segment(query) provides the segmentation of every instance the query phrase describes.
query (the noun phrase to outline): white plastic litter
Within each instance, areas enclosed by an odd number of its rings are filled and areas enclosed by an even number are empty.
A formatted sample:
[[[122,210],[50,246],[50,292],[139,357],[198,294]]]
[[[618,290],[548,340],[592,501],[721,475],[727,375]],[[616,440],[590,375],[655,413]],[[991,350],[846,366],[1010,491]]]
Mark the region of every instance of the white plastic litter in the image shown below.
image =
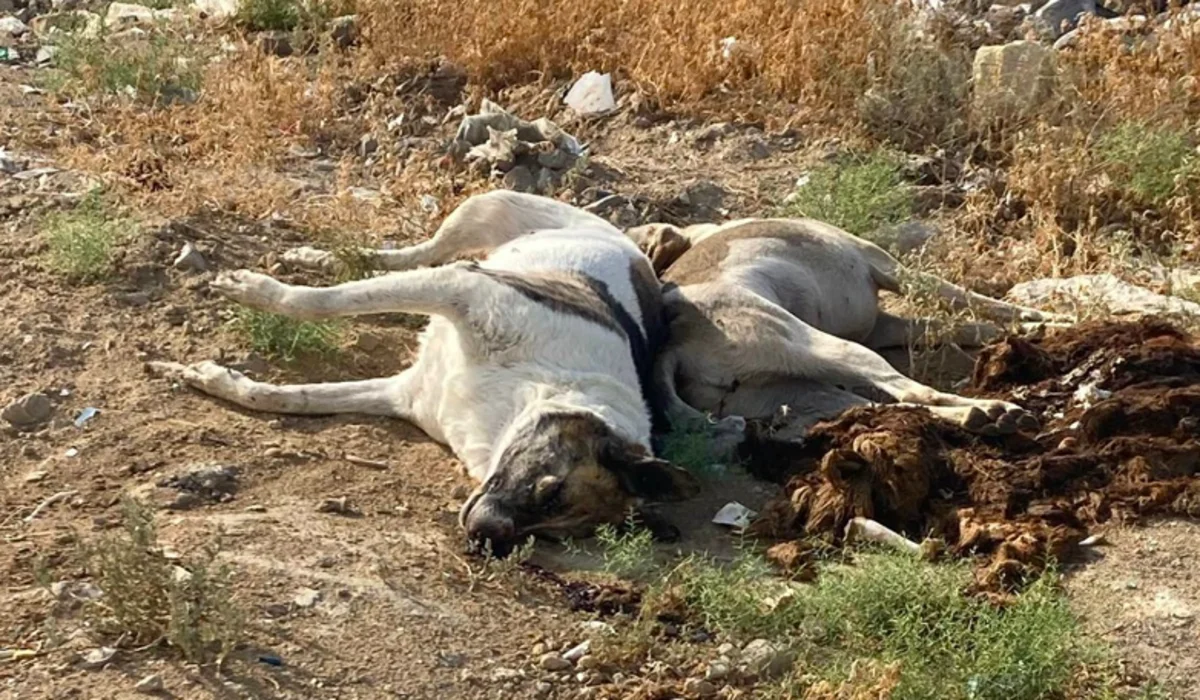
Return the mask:
[[[1107,390],[1099,389],[1096,382],[1081,384],[1074,393],[1073,397],[1076,402],[1083,405],[1085,410],[1098,403],[1111,397],[1112,392]]]
[[[731,59],[738,41],[736,37],[730,36],[720,40],[721,52],[722,57],[725,61]]]
[[[729,502],[718,511],[712,520],[715,524],[739,528],[744,528],[748,526],[757,513],[737,502]]]
[[[579,78],[565,96],[564,103],[581,116],[591,116],[602,115],[615,109],[616,105],[612,89],[610,74],[600,74],[594,71],[590,71]]]

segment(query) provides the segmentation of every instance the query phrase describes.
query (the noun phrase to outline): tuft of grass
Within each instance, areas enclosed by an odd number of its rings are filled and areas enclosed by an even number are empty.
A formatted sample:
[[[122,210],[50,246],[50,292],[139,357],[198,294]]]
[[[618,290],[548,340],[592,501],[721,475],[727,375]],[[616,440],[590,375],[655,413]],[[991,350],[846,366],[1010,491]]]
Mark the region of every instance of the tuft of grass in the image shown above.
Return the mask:
[[[726,466],[723,459],[715,451],[711,432],[704,430],[682,430],[676,429],[662,436],[662,454],[663,458],[695,475],[705,477],[716,477],[725,473]]]
[[[815,584],[783,582],[763,558],[746,547],[734,561],[723,563],[693,554],[667,568],[654,568],[645,534],[607,532],[600,539],[613,573],[633,571],[648,583],[639,617],[627,632],[600,646],[596,653],[616,655],[610,661],[635,657],[652,646],[655,619],[664,612],[679,615],[738,644],[765,638],[795,653],[795,669],[772,690],[778,697],[808,697],[807,693],[839,687],[844,692],[836,697],[855,697],[881,681],[879,673],[862,673],[863,669],[883,669],[894,700],[1030,700],[1063,695],[1086,666],[1095,662],[1095,650],[1080,639],[1080,629],[1053,572],[1047,573],[1003,608],[967,592],[972,577],[970,563],[930,563],[900,552],[865,550],[856,553],[853,565],[835,559],[821,564]]]
[[[91,192],[74,209],[50,215],[40,227],[48,245],[48,259],[50,266],[74,283],[87,283],[105,278],[111,271],[115,251],[128,236],[133,225],[131,221],[117,215],[108,209],[98,192]]]
[[[201,557],[184,565],[171,562],[164,557],[158,542],[153,513],[150,507],[133,498],[126,498],[123,504],[123,533],[80,548],[86,568],[104,594],[83,608],[96,630],[130,647],[143,647],[165,643],[177,650],[191,663],[221,663],[242,639],[244,617],[231,598],[231,573],[227,567],[215,564],[219,542],[205,549]]]
[[[241,0],[235,20],[246,31],[283,31],[290,32],[300,29],[317,30],[333,17],[355,13],[355,3],[347,0]]]
[[[114,42],[103,32],[95,36],[87,36],[81,33],[68,33],[58,40],[52,64],[60,72],[52,86],[59,90],[77,89],[87,93],[129,94],[143,100],[159,103],[194,99],[202,84],[201,59],[195,47],[184,38],[164,28],[155,31],[143,39]]]
[[[337,351],[342,329],[339,323],[331,321],[302,321],[278,314],[245,307],[240,307],[234,322],[235,328],[246,337],[252,349],[266,356],[291,361],[302,355],[328,355]]]
[[[241,26],[250,31],[292,31],[300,25],[302,14],[301,4],[295,0],[242,0],[235,19]]]
[[[793,200],[784,207],[784,215],[810,217],[833,225],[885,247],[889,247],[889,241],[883,239],[882,230],[888,226],[900,223],[911,216],[914,204],[912,195],[905,185],[899,159],[889,151],[879,150],[863,155],[855,155],[822,165],[813,170],[807,183],[797,190]]]
[[[1144,204],[1162,205],[1176,193],[1180,184],[1199,174],[1196,154],[1185,132],[1166,128],[1158,128],[1137,122],[1123,122],[1100,138],[1095,148],[1101,164],[1120,190]]]
[[[606,523],[598,527],[595,534],[597,542],[601,545],[605,571],[619,577],[635,579],[644,576],[656,568],[654,556],[654,541],[650,531],[636,526],[631,515],[624,528],[618,528]]]

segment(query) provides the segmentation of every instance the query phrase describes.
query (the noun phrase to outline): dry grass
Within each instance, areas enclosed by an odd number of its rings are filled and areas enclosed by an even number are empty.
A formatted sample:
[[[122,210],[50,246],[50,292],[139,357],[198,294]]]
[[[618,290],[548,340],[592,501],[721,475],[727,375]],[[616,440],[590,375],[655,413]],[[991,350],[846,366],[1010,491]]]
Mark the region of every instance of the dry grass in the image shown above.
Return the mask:
[[[465,67],[472,79],[493,89],[549,78],[563,78],[588,70],[615,71],[664,103],[674,106],[702,103],[748,109],[769,95],[772,105],[784,101],[807,112],[852,112],[860,95],[871,85],[873,75],[892,75],[907,49],[894,40],[908,13],[895,3],[869,0],[835,0],[819,3],[798,3],[787,0],[736,0],[720,3],[698,3],[679,0],[603,0],[581,4],[566,0],[468,0],[449,6],[440,0],[419,0],[407,3],[367,0],[360,4],[367,19],[365,39],[372,57],[385,64],[415,56],[444,55]],[[727,58],[723,55],[721,41],[728,36],[737,39]]]
[[[152,508],[128,497],[123,504],[123,533],[83,547],[81,552],[85,567],[103,594],[84,608],[94,631],[128,647],[150,647],[166,643],[191,663],[221,663],[242,639],[243,615],[230,596],[231,572],[214,562],[220,547],[216,543],[191,561],[174,563],[165,556],[157,538]]]

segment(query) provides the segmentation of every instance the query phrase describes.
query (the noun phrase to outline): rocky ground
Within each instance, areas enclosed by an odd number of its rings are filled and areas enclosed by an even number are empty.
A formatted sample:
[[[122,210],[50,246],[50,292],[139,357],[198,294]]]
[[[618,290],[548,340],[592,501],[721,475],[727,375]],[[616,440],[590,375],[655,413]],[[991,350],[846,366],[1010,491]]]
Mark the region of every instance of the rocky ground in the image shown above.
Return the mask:
[[[306,144],[213,185],[227,173],[198,173],[166,164],[112,177],[136,131],[112,133],[83,100],[65,99],[53,89],[53,27],[76,8],[0,0],[0,47],[0,221],[0,577],[8,603],[0,608],[0,677],[4,698],[141,697],[148,693],[181,698],[671,697],[647,689],[668,679],[687,697],[757,697],[755,682],[783,656],[767,642],[738,643],[703,633],[672,641],[672,654],[619,672],[605,667],[580,644],[604,632],[598,621],[610,591],[467,555],[455,517],[470,486],[450,453],[404,423],[363,417],[303,418],[261,415],[217,403],[147,371],[148,362],[217,359],[271,381],[319,381],[391,374],[407,363],[421,322],[401,315],[357,320],[342,329],[335,354],[287,361],[253,351],[231,323],[235,312],[206,288],[216,271],[246,267],[317,285],[331,277],[288,270],[277,261],[290,247],[328,244],[330,224],[387,224],[361,233],[374,243],[420,240],[466,193],[495,186],[553,193],[626,225],[648,221],[696,222],[775,213],[814,170],[856,144],[801,125],[664,116],[617,89],[619,111],[601,119],[579,117],[562,107],[560,89],[524,85],[494,96],[500,108],[467,97],[462,75],[438,62],[408,84],[366,91],[364,113],[383,103],[391,113],[328,144]],[[123,496],[132,492],[154,504],[163,556],[187,565],[218,537],[249,632],[220,672],[163,653],[106,648],[77,615],[90,593],[78,545],[120,531]],[[1195,526],[1188,520],[1114,528],[1067,579],[1073,602],[1094,634],[1111,642],[1131,666],[1163,681],[1178,698],[1200,698],[1193,682],[1200,648],[1194,588]],[[1161,293],[1196,285],[1195,270],[1148,262],[1105,277],[1027,281],[1010,296],[1029,303],[1115,311],[1195,314],[1195,302]],[[71,283],[47,260],[46,217],[77,207],[97,182],[116,192],[120,225],[137,232],[116,254],[113,274],[100,282]],[[995,45],[977,61],[979,85],[1009,86],[1028,74],[1006,72],[1008,54],[1032,54],[1021,71],[1074,41],[1055,18],[1077,14],[1058,1],[1033,8],[997,3],[960,26],[978,44]],[[921,176],[945,164],[928,155],[907,161],[919,217],[896,236],[901,253],[928,243],[956,274],[976,251],[960,242],[947,202],[961,201],[987,173],[966,167],[954,179]],[[708,519],[729,497],[759,509],[780,491],[774,484],[739,476],[673,513],[687,534],[680,548],[729,554],[735,538]],[[111,25],[113,42],[141,40],[134,30],[190,9],[149,10],[114,3],[73,21]],[[545,543],[530,560],[572,580],[602,581],[594,559]],[[1008,274],[976,269],[963,280],[990,294],[1009,292]],[[265,31],[239,50],[281,55],[300,51]],[[425,179],[389,181],[381,172],[399,161]],[[196,3],[212,16],[228,11],[225,2]],[[999,255],[1030,254],[1030,245],[1014,242]],[[272,211],[252,210],[255,197],[271,200]],[[438,170],[442,158],[460,158],[461,166]],[[1039,41],[1012,46],[1030,28]],[[172,98],[186,104],[199,96],[183,90]],[[165,153],[177,147],[166,137],[155,145]],[[1004,98],[1036,101],[1036,91]]]

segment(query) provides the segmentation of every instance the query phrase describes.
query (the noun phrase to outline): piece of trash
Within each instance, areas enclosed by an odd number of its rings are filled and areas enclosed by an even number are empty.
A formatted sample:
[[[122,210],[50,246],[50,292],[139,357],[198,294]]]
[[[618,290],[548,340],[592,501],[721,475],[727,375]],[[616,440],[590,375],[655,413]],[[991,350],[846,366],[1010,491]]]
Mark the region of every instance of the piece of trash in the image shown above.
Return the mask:
[[[374,469],[381,470],[387,470],[391,467],[387,462],[363,458],[348,454],[343,458],[349,463]]]
[[[71,390],[67,388],[62,388],[59,392],[60,397],[69,397],[71,394]]]
[[[844,540],[848,543],[858,540],[862,540],[891,546],[903,551],[908,551],[915,554],[921,553],[921,545],[913,541],[877,522],[868,518],[856,517],[847,524],[844,534]]]
[[[271,655],[261,655],[256,659],[261,663],[275,667],[280,667],[284,664],[280,657]]]
[[[594,116],[604,114],[615,109],[616,105],[613,95],[610,75],[589,71],[579,78],[564,97],[564,102],[576,112],[582,116]]]
[[[739,41],[731,35],[720,40],[721,52],[722,57],[725,61],[731,59],[733,54],[734,48]]]
[[[30,85],[23,84],[18,87],[24,95],[37,95],[44,94],[44,91],[34,86]]]
[[[1074,401],[1083,405],[1085,410],[1097,403],[1112,397],[1112,391],[1099,389],[1096,382],[1082,384],[1077,388],[1073,396]]]
[[[616,635],[616,630],[611,624],[598,620],[589,620],[580,623],[580,627],[589,632],[596,632],[611,635]]]
[[[0,47],[0,62],[14,62],[19,60],[20,56],[16,49],[9,47]]]
[[[79,450],[73,447],[66,450],[65,455],[66,457],[71,458],[76,456],[79,454]]]
[[[101,647],[90,650],[82,655],[81,659],[82,665],[86,668],[98,668],[102,666],[112,659],[115,655],[117,650],[111,647]]]
[[[590,651],[590,640],[585,640],[562,654],[562,658],[572,663],[577,661],[588,654]]]
[[[59,168],[49,167],[42,167],[22,171],[13,175],[13,178],[17,180],[29,180],[60,172]]]
[[[31,513],[24,518],[24,522],[29,523],[38,517],[42,511],[54,504],[77,495],[78,491],[74,490],[70,490],[56,493],[48,497],[38,504]]]
[[[739,528],[746,528],[757,514],[753,511],[739,503],[735,502],[729,502],[719,510],[711,521],[716,524]]]
[[[349,503],[347,498],[343,496],[335,498],[326,498],[317,506],[317,512],[324,513],[347,514],[353,514],[353,510]]]
[[[100,413],[99,409],[92,407],[85,407],[74,421],[75,428],[81,428],[90,420]]]
[[[431,195],[426,194],[420,196],[420,205],[423,211],[435,215],[438,213],[440,208],[437,199]]]
[[[299,589],[293,597],[293,602],[297,607],[304,608],[311,608],[320,600],[321,596],[320,592],[311,588],[304,587]]]
[[[1088,536],[1079,542],[1079,546],[1086,547],[1097,546],[1107,544],[1107,540],[1103,533],[1099,533]]]

